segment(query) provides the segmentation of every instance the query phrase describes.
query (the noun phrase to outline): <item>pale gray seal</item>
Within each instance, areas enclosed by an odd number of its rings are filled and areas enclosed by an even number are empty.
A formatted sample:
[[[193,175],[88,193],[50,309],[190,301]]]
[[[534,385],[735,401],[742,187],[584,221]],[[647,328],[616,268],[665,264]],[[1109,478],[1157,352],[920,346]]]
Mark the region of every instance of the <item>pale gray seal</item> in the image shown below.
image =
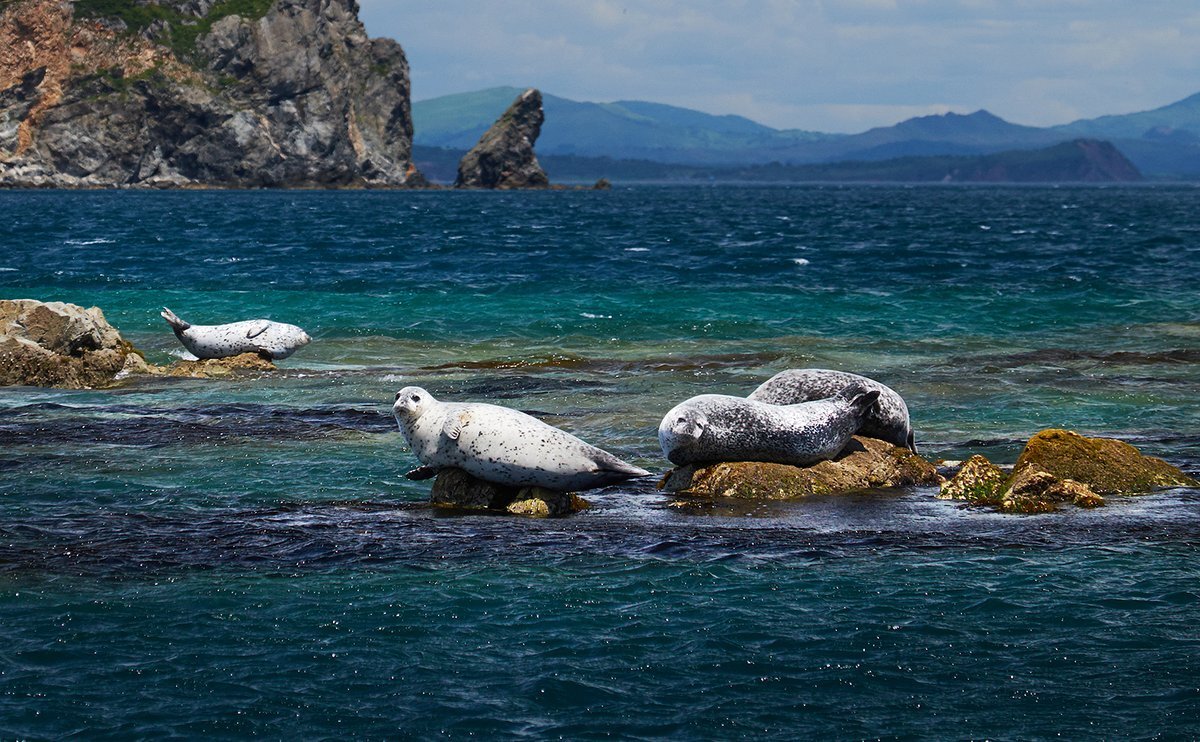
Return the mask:
[[[412,480],[433,477],[441,468],[457,468],[487,482],[511,486],[536,486],[562,492],[572,492],[615,484],[635,477],[648,476],[648,472],[520,411],[489,404],[440,402],[421,387],[406,387],[396,394],[393,411],[401,432],[422,466],[405,475]]]
[[[673,464],[755,461],[807,466],[836,456],[859,429],[863,417],[879,396],[878,392],[853,383],[830,398],[791,405],[776,405],[734,396],[707,394],[690,398],[669,411],[659,425],[659,440],[664,454]]]
[[[274,360],[286,359],[299,348],[311,342],[311,337],[298,326],[263,319],[243,321],[218,325],[193,325],[181,319],[165,306],[161,315],[171,326],[176,336],[187,350],[200,359],[224,358],[244,353],[256,353],[268,355]]]
[[[754,400],[773,404],[786,405],[826,398],[851,384],[858,383],[869,389],[880,391],[879,399],[864,418],[859,434],[883,440],[916,453],[915,435],[911,425],[908,408],[900,395],[886,385],[858,374],[824,369],[793,369],[780,372],[759,386],[748,398]]]

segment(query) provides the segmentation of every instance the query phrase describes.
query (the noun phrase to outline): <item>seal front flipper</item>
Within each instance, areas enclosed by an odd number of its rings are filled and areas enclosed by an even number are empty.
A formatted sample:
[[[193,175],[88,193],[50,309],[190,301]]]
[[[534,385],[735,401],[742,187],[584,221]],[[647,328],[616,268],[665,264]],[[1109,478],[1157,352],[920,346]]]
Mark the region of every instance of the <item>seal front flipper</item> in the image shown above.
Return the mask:
[[[271,326],[271,322],[267,320],[256,320],[247,329],[246,337],[250,339],[254,338],[261,334]]]
[[[410,480],[417,481],[426,480],[432,478],[438,474],[440,468],[426,465],[422,465],[406,473],[405,477]]]
[[[445,436],[452,440],[457,440],[461,434],[463,428],[470,423],[470,414],[465,411],[461,411],[456,414],[448,416],[443,425],[442,431]]]

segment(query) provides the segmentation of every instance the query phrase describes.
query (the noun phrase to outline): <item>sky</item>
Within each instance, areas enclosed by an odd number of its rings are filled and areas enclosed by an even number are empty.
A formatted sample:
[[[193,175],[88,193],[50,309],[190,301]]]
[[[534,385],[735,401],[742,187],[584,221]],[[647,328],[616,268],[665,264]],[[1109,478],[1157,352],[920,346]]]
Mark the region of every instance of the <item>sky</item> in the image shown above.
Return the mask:
[[[1159,107],[1200,92],[1200,0],[644,0],[360,0],[360,15],[370,35],[395,38],[404,48],[410,63],[413,101],[499,86],[536,87],[547,93],[581,101],[648,100],[719,114],[738,114],[776,128],[851,133],[921,115],[986,109],[1013,123],[1040,126]]]

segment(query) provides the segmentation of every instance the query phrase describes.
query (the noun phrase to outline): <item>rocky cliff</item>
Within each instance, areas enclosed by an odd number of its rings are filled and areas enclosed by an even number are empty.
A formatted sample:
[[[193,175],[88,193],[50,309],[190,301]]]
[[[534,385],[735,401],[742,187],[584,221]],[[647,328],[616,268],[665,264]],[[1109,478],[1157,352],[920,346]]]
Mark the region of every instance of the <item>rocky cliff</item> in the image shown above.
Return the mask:
[[[354,0],[13,0],[0,3],[0,185],[62,187],[148,186],[297,187],[411,186],[425,183],[411,163],[412,129],[408,64],[400,45],[390,39],[368,39]]]
[[[543,188],[549,186],[549,180],[534,154],[534,144],[539,136],[544,117],[541,92],[531,88],[520,94],[507,110],[484,134],[479,141],[460,161],[455,187],[504,189],[525,188]]]

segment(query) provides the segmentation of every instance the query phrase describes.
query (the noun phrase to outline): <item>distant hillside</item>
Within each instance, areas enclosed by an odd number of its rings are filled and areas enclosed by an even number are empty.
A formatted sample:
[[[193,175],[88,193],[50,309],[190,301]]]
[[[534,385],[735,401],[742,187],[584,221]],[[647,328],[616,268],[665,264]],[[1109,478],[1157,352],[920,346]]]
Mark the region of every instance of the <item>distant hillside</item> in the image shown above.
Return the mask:
[[[796,143],[818,139],[836,139],[840,135],[825,135],[809,132],[776,130],[739,116],[717,116],[674,106],[638,101],[603,103],[579,102],[544,93],[543,104],[546,120],[536,146],[539,156],[570,154],[640,158],[669,162],[711,163],[716,162],[744,162],[746,152],[783,150]],[[470,148],[523,89],[505,87],[442,97],[413,103],[414,140],[417,145],[465,150]]]
[[[984,155],[1013,150],[1032,150],[1083,137],[1109,140],[1143,173],[1156,178],[1200,179],[1200,98],[1200,94],[1152,111],[1080,121],[1058,127],[1042,128],[1012,124],[986,111],[925,116],[851,135],[776,130],[739,116],[715,116],[692,110],[648,102],[582,103],[550,95],[545,96],[546,123],[536,149],[541,157],[570,155],[700,166],[791,165],[862,161],[882,161],[908,157]],[[514,88],[498,88],[413,103],[415,139],[417,145],[467,150],[520,90]]]
[[[947,156],[905,157],[886,160],[787,165],[775,163],[740,166],[700,166],[637,160],[620,160],[569,155],[551,155],[540,157],[541,163],[554,182],[588,183],[603,177],[617,183],[652,182],[837,182],[954,183],[982,182],[1011,183],[1137,182],[1143,179],[1136,167],[1108,142],[1080,139],[1035,150],[1021,150],[974,156]],[[445,181],[452,178],[461,151],[419,147],[414,148],[414,161],[429,178]]]

